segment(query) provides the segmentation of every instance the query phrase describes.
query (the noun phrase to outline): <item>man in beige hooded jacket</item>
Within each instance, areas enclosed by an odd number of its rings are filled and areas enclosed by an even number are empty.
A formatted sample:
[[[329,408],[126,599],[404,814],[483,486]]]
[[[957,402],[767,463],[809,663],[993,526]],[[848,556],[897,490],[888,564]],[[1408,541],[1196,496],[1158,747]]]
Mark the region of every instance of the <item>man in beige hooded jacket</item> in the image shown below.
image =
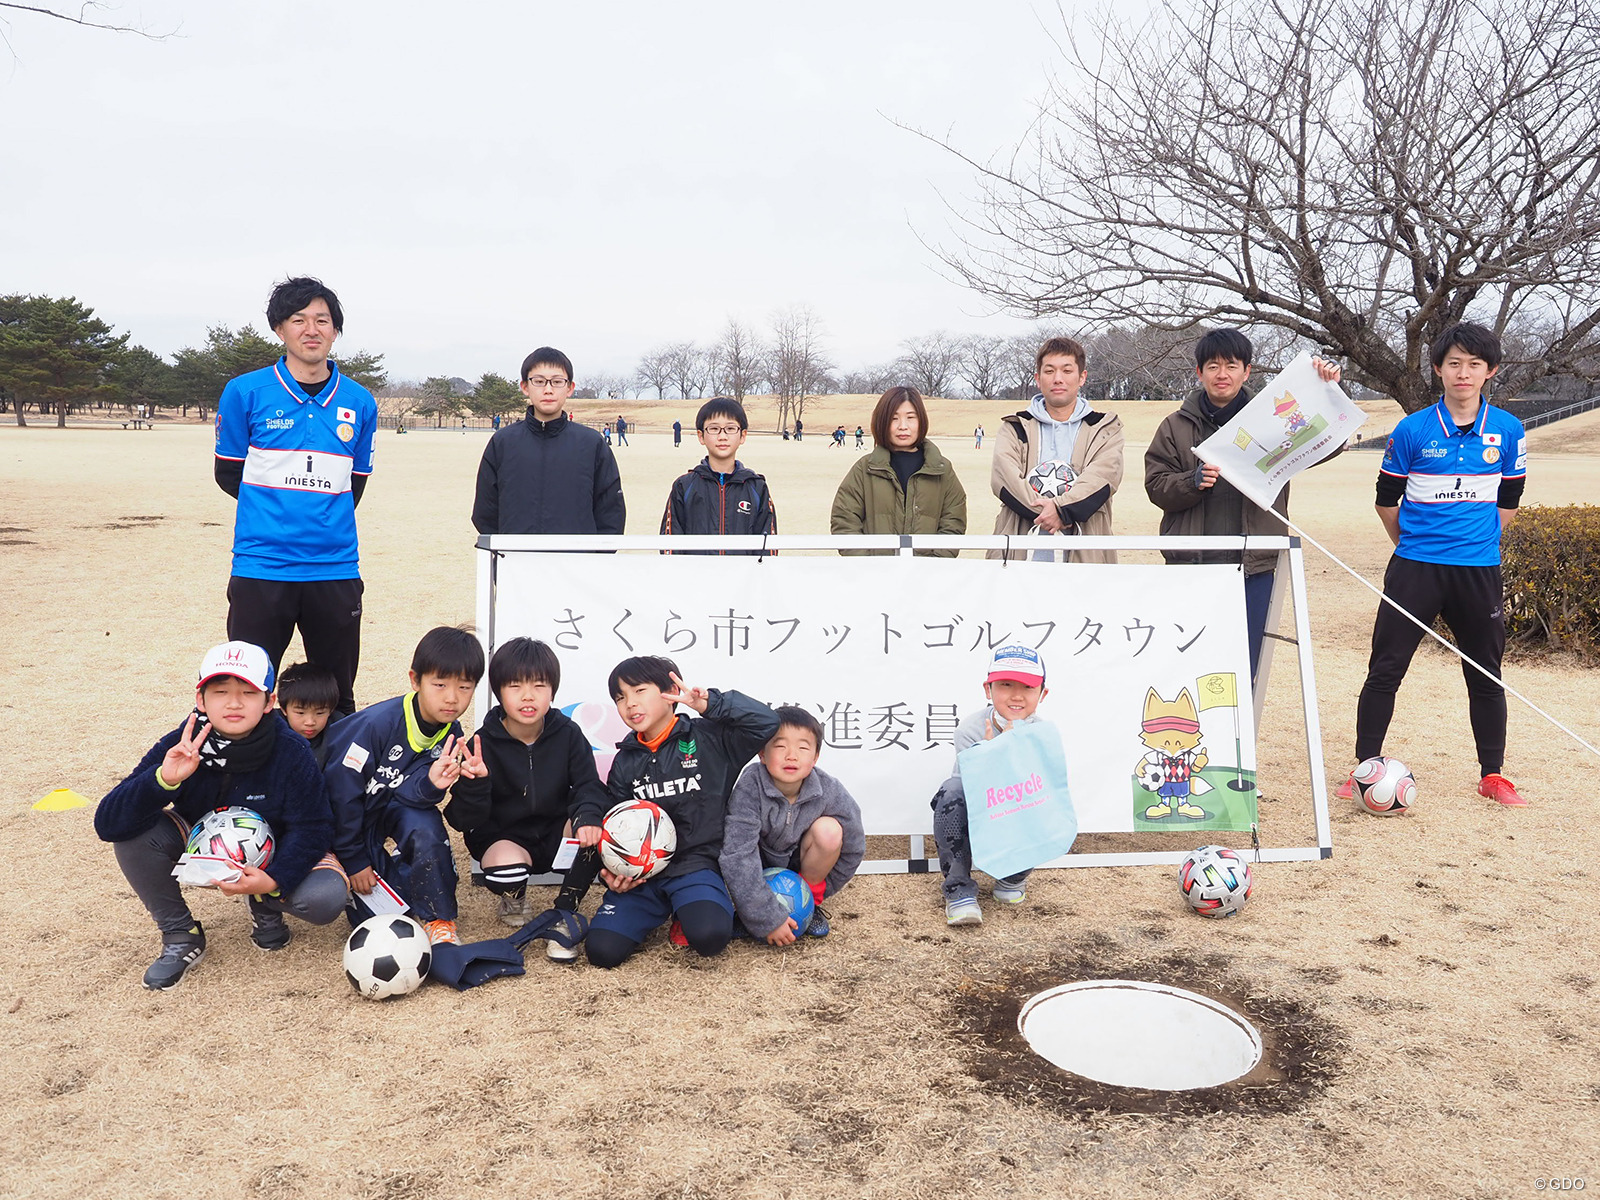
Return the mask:
[[[1035,384],[1040,388],[1027,410],[1004,417],[997,435],[991,469],[991,489],[1002,504],[993,532],[1008,535],[1108,535],[1112,533],[1112,498],[1123,476],[1124,431],[1119,416],[1093,410],[1078,394],[1086,379],[1086,354],[1080,342],[1060,336],[1046,341],[1036,354]],[[989,550],[987,558],[1054,560],[1059,553],[1071,562],[1116,562],[1115,550],[1072,550],[1068,545],[1034,540],[1008,551]],[[1046,499],[1027,483],[1028,474],[1040,461],[1064,461],[1071,467],[1070,486],[1062,495]]]

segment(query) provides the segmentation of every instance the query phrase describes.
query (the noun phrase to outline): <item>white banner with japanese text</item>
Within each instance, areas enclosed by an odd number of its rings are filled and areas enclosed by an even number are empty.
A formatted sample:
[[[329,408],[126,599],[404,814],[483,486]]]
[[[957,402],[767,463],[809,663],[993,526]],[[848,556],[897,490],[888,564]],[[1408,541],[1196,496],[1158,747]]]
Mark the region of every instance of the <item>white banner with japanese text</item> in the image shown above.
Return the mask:
[[[687,684],[741,691],[772,705],[797,704],[816,713],[825,731],[820,766],[843,782],[861,805],[870,834],[924,834],[931,831],[930,800],[954,765],[953,734],[961,718],[985,705],[983,683],[994,647],[1015,642],[1037,649],[1047,668],[1047,694],[1038,712],[1060,729],[1080,831],[1248,829],[1255,819],[1255,755],[1242,580],[1237,567],[1028,563],[888,557],[722,557],[511,552],[497,557],[491,627],[484,631],[497,645],[519,635],[541,639],[556,649],[563,671],[556,703],[589,734],[603,779],[617,744],[627,733],[604,687],[611,668],[631,654],[672,657]]]

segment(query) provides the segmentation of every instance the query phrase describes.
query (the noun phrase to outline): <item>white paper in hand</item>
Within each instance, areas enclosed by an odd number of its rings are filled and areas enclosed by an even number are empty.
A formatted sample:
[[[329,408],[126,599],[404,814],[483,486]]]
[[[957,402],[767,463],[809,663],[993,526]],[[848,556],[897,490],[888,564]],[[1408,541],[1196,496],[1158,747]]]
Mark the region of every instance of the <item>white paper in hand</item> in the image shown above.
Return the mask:
[[[214,887],[220,882],[235,882],[242,876],[237,864],[226,858],[214,856],[196,855],[184,853],[171,873],[183,886]]]
[[[371,915],[403,914],[409,911],[410,906],[386,881],[378,877],[371,892],[363,894],[352,891],[351,898]]]
[[[1217,467],[1223,478],[1262,508],[1271,508],[1284,486],[1291,478],[1333,454],[1355,434],[1366,417],[1336,384],[1325,381],[1315,372],[1309,353],[1302,353],[1246,406],[1241,413],[1194,449],[1199,460]]]

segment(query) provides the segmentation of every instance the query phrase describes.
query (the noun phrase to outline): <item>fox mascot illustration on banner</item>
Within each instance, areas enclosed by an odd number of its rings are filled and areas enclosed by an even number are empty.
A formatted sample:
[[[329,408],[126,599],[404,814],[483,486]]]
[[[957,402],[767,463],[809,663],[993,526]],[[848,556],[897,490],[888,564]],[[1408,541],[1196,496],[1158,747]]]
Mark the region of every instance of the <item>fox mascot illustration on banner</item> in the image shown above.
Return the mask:
[[[1211,814],[1194,802],[1194,798],[1210,790],[1211,786],[1198,774],[1210,760],[1201,746],[1202,734],[1195,701],[1186,687],[1170,702],[1163,700],[1152,686],[1146,694],[1140,740],[1151,749],[1141,758],[1134,776],[1140,787],[1156,794],[1158,800],[1143,811],[1145,820],[1161,820],[1176,816],[1195,821],[1208,819]]]

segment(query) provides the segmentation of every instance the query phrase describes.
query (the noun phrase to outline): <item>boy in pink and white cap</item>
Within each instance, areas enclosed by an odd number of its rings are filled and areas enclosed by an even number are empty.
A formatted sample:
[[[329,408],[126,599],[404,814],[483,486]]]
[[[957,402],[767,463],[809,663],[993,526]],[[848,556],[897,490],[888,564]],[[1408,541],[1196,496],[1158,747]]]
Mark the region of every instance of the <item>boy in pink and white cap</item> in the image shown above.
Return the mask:
[[[280,951],[291,939],[284,913],[315,924],[328,924],[342,913],[349,892],[344,872],[332,855],[333,817],[323,776],[305,739],[293,733],[275,707],[273,662],[264,648],[234,640],[212,648],[201,661],[193,710],[181,725],[157,741],[134,770],[101,801],[93,818],[97,835],[113,845],[119,867],[162,935],[162,950],[142,979],[146,988],[164,991],[176,986],[205,953],[204,929],[191,912],[172,871],[185,849],[191,826],[215,808],[238,806],[255,811],[270,825],[276,843],[272,857],[261,866],[239,866],[236,878],[215,885],[223,894],[248,896],[253,942],[261,950]]]
[[[983,921],[976,883],[973,879],[966,800],[960,774],[959,756],[962,751],[1011,728],[1040,722],[1036,709],[1047,694],[1043,660],[1034,648],[1014,643],[995,649],[983,688],[989,704],[967,716],[955,731],[954,746],[957,758],[952,773],[932,801],[935,837],[939,853],[948,926],[978,925]],[[1026,901],[1026,871],[994,882],[992,896],[1003,904],[1018,905]]]

